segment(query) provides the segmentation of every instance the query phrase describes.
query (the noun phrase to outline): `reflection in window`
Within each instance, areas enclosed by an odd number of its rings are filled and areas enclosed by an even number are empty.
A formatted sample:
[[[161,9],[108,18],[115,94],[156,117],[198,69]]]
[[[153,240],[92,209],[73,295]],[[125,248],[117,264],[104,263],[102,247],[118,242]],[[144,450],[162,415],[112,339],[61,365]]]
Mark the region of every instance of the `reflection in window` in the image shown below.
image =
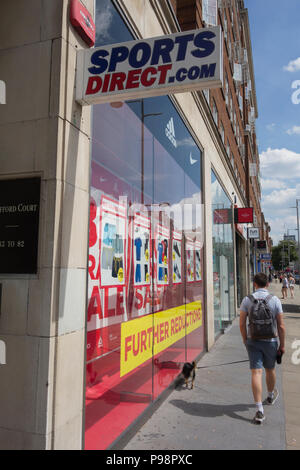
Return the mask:
[[[105,449],[165,390],[179,373],[183,362],[193,360],[204,350],[203,259],[203,222],[201,176],[201,164],[202,154],[170,99],[165,97],[130,100],[116,105],[102,104],[93,106],[89,259],[86,383],[85,449]],[[121,18],[109,0],[97,0],[96,5],[97,45],[126,41],[132,38]]]
[[[214,294],[214,313],[215,335],[217,336],[232,320],[234,316],[234,281],[233,236],[232,213],[232,206],[230,201],[218,180],[214,172],[212,172],[211,188],[212,192],[213,250],[213,272]]]

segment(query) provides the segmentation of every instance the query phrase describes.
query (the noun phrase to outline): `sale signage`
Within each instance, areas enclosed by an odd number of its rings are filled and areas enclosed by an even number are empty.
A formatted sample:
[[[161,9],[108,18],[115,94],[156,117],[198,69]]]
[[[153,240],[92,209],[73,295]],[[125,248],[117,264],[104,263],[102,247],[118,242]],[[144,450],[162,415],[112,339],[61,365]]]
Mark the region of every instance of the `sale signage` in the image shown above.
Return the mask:
[[[167,310],[122,323],[121,328],[121,346],[120,369],[120,376],[122,377],[144,363],[153,356],[163,351],[182,338],[201,326],[202,326],[202,306],[200,300],[189,304],[177,307]]]
[[[156,96],[202,89],[221,87],[223,82],[222,39],[220,26],[210,27],[158,37],[103,46],[90,50],[80,50],[77,54],[77,68],[76,99],[80,104],[85,105],[108,102],[113,102],[144,97]]]

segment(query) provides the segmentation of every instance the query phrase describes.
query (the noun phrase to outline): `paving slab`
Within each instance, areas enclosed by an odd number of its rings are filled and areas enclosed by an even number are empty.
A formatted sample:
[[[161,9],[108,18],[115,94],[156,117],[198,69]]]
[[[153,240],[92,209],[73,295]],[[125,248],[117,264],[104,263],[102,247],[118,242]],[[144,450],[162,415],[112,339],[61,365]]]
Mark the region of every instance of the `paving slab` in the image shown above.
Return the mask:
[[[194,389],[188,390],[181,386],[173,390],[148,420],[136,433],[123,449],[128,450],[240,450],[300,450],[300,364],[295,364],[293,357],[295,340],[300,340],[300,287],[295,286],[295,297],[282,300],[286,330],[286,351],[281,365],[276,365],[277,385],[280,394],[279,398],[273,406],[264,405],[266,421],[261,425],[254,425],[252,421],[255,411],[250,383],[251,378],[247,353],[240,336],[238,316],[232,325],[216,342],[212,349],[202,357],[198,364]],[[269,291],[281,298],[281,284],[272,282]],[[264,396],[268,395],[264,381]]]
[[[265,406],[266,421],[261,425],[256,425],[252,423],[255,412],[250,383],[251,379],[247,353],[240,336],[239,327],[238,317],[227,332],[221,336],[211,350],[198,363],[194,390],[188,390],[182,386],[176,388],[123,449],[128,450],[233,450],[282,450],[286,448],[285,425],[282,392],[282,369],[278,368],[278,385],[280,396],[276,403],[272,406]],[[267,395],[266,388],[264,383],[264,394]]]

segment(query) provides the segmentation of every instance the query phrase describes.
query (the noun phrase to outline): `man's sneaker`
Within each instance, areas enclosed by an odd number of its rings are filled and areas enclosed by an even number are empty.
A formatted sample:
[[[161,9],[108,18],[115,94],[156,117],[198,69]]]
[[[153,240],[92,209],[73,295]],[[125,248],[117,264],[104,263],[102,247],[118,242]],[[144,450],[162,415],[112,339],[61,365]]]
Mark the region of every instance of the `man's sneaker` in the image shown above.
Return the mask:
[[[279,393],[277,389],[275,389],[274,392],[273,397],[269,397],[269,396],[267,397],[266,402],[269,405],[273,405],[275,403],[279,396]]]
[[[260,411],[257,411],[255,416],[253,420],[254,423],[257,424],[262,424],[262,423],[265,419],[265,418],[264,414]]]

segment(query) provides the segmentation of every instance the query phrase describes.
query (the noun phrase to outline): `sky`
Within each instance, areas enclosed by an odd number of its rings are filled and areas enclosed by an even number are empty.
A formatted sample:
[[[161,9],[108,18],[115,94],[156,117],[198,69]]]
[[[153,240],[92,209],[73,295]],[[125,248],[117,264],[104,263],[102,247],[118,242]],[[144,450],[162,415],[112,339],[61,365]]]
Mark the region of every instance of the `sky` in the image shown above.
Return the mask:
[[[260,159],[262,194],[262,208],[266,220],[271,226],[271,236],[275,245],[282,239],[284,234],[296,235],[297,222],[296,211],[296,198],[300,198],[300,26],[300,0],[245,0],[245,6],[248,10],[251,36],[258,110],[258,118],[256,122],[256,129]]]

